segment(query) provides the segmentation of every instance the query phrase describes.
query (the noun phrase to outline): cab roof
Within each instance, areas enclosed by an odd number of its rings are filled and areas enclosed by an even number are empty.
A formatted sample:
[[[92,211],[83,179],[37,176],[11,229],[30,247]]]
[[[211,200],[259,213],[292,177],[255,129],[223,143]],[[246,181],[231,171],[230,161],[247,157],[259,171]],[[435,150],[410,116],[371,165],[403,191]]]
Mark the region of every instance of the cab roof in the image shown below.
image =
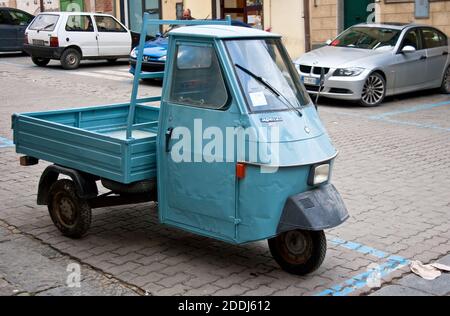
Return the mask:
[[[279,38],[282,36],[275,34],[271,33],[252,28],[224,25],[198,25],[196,26],[188,26],[177,28],[169,32],[169,36],[181,36],[215,38],[225,39],[248,38]]]

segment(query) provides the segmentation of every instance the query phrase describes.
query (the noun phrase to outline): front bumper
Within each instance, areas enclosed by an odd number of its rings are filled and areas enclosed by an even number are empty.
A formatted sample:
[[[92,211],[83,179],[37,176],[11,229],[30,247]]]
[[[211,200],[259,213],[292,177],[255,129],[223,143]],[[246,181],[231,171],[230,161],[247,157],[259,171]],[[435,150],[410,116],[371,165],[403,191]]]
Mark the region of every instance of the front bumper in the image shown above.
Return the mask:
[[[53,59],[60,59],[62,53],[64,49],[65,48],[59,47],[55,47],[39,46],[27,44],[24,44],[24,51],[29,55],[32,57],[44,58]]]
[[[321,96],[337,99],[346,100],[360,100],[361,98],[362,92],[366,79],[368,73],[365,71],[358,76],[351,77],[347,77],[333,76],[335,69],[330,69],[328,73],[325,76],[324,84],[320,93]],[[305,87],[308,93],[314,95],[318,94],[319,89],[319,85],[312,85],[304,84]],[[321,75],[312,73],[306,73],[299,71],[301,78],[305,77],[309,77],[316,78],[318,82]]]
[[[165,62],[164,62],[142,61],[142,71],[145,72],[160,72],[165,70]],[[129,61],[130,65],[130,69],[129,72],[134,75],[135,74],[136,60],[137,59],[130,58]]]
[[[325,184],[313,190],[291,196],[287,199],[276,233],[280,233],[297,229],[317,231],[336,227],[346,221],[349,217],[347,209],[339,193],[332,184]]]

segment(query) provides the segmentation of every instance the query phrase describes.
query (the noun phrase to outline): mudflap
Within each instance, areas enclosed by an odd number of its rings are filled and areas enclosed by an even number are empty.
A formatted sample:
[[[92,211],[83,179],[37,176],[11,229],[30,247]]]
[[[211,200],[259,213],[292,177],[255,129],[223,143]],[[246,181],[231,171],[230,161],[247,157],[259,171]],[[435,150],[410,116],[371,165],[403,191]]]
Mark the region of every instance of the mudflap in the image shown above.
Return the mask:
[[[315,231],[319,231],[335,227],[346,221],[349,217],[347,209],[339,193],[332,184],[326,184],[316,189],[295,195],[288,198],[284,207],[277,230],[278,234],[288,231],[298,229]]]

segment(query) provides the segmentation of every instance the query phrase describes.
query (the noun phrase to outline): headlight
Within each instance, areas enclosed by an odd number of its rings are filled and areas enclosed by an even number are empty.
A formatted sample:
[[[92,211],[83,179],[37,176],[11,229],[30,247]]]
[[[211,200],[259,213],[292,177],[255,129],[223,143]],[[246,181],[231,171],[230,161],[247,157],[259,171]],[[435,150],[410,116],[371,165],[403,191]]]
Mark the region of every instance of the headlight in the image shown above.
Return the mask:
[[[130,54],[130,57],[136,59],[137,58],[136,49],[136,48],[132,50]]]
[[[336,76],[343,76],[347,77],[352,76],[357,76],[361,74],[364,70],[364,68],[359,68],[355,67],[353,68],[340,68],[335,71],[333,75]]]
[[[330,164],[322,164],[320,165],[316,165],[312,167],[310,173],[308,181],[309,186],[317,186],[321,184],[325,183],[329,180],[330,170]]]
[[[158,61],[166,61],[166,56],[163,56],[159,58]]]

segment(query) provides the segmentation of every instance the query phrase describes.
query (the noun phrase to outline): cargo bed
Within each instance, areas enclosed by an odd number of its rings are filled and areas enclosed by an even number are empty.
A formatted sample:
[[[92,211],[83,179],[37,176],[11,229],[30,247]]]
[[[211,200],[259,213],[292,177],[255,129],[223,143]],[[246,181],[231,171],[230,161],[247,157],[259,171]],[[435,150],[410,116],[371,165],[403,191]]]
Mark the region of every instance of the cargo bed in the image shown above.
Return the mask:
[[[127,121],[130,110],[130,104],[117,104],[111,105],[54,111],[31,113],[13,114],[12,125],[14,132],[14,141],[17,153],[54,163],[66,167],[92,174],[96,176],[127,184],[156,177],[156,141],[158,126],[159,107],[152,106],[136,105],[132,128],[132,137],[127,139]]]

